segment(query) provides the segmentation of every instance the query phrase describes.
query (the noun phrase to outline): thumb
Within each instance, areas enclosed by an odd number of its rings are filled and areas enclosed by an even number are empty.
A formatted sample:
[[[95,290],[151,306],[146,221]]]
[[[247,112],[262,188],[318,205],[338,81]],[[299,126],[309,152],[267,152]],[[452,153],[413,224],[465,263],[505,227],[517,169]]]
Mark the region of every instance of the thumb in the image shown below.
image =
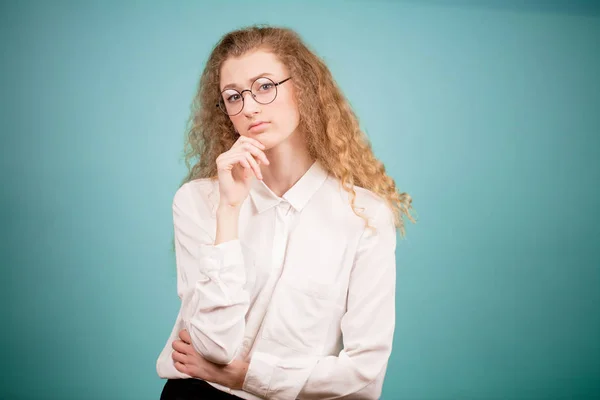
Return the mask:
[[[191,338],[187,330],[185,329],[181,331],[180,332],[179,336],[181,340],[188,344],[191,344]]]

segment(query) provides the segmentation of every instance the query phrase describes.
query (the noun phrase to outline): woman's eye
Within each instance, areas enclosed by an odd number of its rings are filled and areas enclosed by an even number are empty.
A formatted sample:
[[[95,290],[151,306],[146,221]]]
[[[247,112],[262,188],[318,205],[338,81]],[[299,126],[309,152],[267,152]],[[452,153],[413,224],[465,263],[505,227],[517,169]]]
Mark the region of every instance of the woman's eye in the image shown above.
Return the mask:
[[[262,84],[260,87],[261,90],[270,90],[273,86],[273,84],[269,83],[264,83],[266,84]]]
[[[236,94],[229,96],[227,99],[228,102],[233,102],[239,100],[239,98],[240,96]]]

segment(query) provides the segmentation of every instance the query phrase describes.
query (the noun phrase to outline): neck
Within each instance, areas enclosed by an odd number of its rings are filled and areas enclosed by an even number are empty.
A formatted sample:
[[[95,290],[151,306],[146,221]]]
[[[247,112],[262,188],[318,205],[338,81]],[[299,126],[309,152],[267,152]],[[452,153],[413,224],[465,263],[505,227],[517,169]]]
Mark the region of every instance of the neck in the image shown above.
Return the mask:
[[[292,134],[286,141],[281,143],[275,147],[268,150],[265,153],[270,162],[270,165],[260,165],[263,176],[263,181],[277,196],[281,197],[304,175],[314,162],[307,149],[304,141],[300,139],[300,135]]]

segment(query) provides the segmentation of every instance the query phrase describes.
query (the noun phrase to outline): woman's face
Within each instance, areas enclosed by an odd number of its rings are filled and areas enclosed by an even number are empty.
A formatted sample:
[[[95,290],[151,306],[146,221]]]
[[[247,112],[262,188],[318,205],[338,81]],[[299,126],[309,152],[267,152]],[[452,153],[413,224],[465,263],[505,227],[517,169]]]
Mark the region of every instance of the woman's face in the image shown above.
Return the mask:
[[[272,148],[284,141],[296,130],[299,122],[299,114],[297,105],[295,100],[293,82],[289,80],[274,88],[268,80],[261,79],[255,80],[260,77],[269,78],[273,83],[278,83],[290,77],[286,67],[280,62],[274,54],[263,50],[257,50],[236,58],[229,58],[222,65],[220,77],[220,92],[226,91],[222,96],[228,107],[233,110],[241,106],[241,97],[227,89],[235,89],[240,93],[244,90],[252,88],[253,93],[257,96],[256,101],[248,91],[243,91],[243,109],[237,115],[229,116],[238,134],[256,139],[265,145],[267,149]],[[260,104],[270,100],[276,89],[276,99],[268,104]]]

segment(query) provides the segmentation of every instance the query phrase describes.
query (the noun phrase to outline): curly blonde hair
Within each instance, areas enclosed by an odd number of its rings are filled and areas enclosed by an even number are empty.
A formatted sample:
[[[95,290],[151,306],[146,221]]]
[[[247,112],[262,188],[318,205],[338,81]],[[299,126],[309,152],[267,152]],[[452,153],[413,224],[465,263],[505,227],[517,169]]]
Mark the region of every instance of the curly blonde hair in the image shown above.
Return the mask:
[[[398,193],[393,179],[387,175],[383,163],[374,156],[369,139],[360,129],[358,119],[323,61],[308,48],[297,33],[289,28],[255,25],[226,33],[214,47],[209,57],[199,83],[186,133],[184,157],[188,172],[181,185],[198,178],[217,179],[216,159],[222,153],[230,149],[238,137],[228,116],[216,108],[220,94],[220,71],[224,61],[230,57],[239,57],[251,51],[259,49],[271,52],[288,68],[295,90],[300,117],[299,128],[304,132],[310,155],[321,163],[330,174],[339,179],[344,189],[349,192],[354,213],[364,219],[368,228],[368,219],[355,208],[356,193],[354,185],[370,190],[385,199],[394,212],[394,223],[404,237],[405,232],[402,214],[406,215],[414,224],[415,220],[409,213],[412,200],[407,193]],[[193,158],[199,159],[193,164]]]

